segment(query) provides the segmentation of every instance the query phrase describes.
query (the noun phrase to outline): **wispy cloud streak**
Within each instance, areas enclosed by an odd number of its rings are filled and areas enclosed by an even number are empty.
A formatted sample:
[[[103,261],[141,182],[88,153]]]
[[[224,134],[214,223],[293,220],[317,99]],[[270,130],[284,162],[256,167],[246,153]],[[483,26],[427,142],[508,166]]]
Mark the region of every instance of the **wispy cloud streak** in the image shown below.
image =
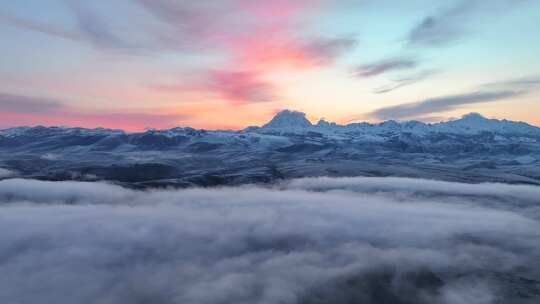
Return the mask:
[[[113,28],[108,24],[97,14],[79,2],[69,1],[68,6],[73,13],[76,19],[79,31],[86,41],[99,48],[118,50],[134,50],[138,48],[143,48],[143,46],[129,41],[125,38],[115,33]]]
[[[275,89],[267,82],[259,78],[258,73],[249,71],[212,71],[209,79],[208,88],[222,95],[225,99],[237,104],[246,103],[268,102],[275,99]]]
[[[397,71],[411,69],[416,68],[418,64],[416,60],[404,58],[399,58],[397,59],[389,59],[360,66],[354,71],[353,75],[360,78],[365,78],[377,76],[387,73]]]
[[[382,108],[370,113],[370,116],[376,118],[384,120],[391,119],[397,119],[412,118],[434,113],[438,113],[454,109],[460,106],[479,103],[494,102],[519,96],[524,93],[520,91],[496,91],[494,92],[475,92],[457,95],[446,96],[428,99],[418,102]]]
[[[464,27],[464,19],[471,11],[474,7],[476,1],[461,1],[459,4],[451,8],[442,10],[432,15],[425,18],[417,25],[412,29],[408,35],[408,42],[413,45],[434,46],[440,46],[449,44],[456,41],[466,34]]]
[[[51,99],[31,97],[0,92],[0,109],[4,112],[12,112],[35,113],[50,113],[50,112],[62,109],[64,106],[58,101]]]
[[[0,13],[0,22],[13,26],[27,30],[36,32],[60,38],[75,41],[81,41],[82,37],[79,33],[54,26],[50,24],[46,23],[42,23],[30,20],[28,20],[9,15],[8,14]]]
[[[68,124],[74,126],[92,126],[115,127],[124,127],[130,130],[139,130],[145,127],[173,127],[183,120],[187,119],[191,116],[183,114],[168,114],[161,111],[154,111],[150,110],[142,111],[127,110],[121,111],[106,111],[98,109],[85,109],[69,106],[65,103],[59,100],[43,98],[39,98],[5,93],[0,93],[0,127],[17,126],[28,124],[32,125],[43,124],[55,125],[62,124]]]
[[[382,94],[390,92],[398,89],[404,87],[417,83],[429,78],[431,76],[439,72],[436,70],[428,70],[417,74],[397,79],[393,83],[383,86],[377,88],[373,90],[373,93],[378,94]]]
[[[500,88],[504,87],[509,88],[520,88],[533,89],[540,88],[540,76],[528,76],[526,77],[516,78],[487,83],[486,83],[481,86],[488,88],[496,88],[494,87]]]
[[[439,9],[438,11],[426,17],[410,30],[407,36],[407,40],[410,46],[431,47],[437,47],[450,45],[463,39],[472,32],[470,25],[471,20],[478,17],[487,12],[493,16],[503,16],[510,10],[532,2],[527,0],[495,0],[491,1],[469,0],[460,0],[455,5]]]

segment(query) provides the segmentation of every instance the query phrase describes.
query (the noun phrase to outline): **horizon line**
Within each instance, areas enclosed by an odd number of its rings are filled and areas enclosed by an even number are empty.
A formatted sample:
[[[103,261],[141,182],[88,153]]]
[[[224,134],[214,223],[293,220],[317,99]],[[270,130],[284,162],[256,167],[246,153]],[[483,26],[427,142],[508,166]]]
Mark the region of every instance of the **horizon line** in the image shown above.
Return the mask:
[[[462,119],[468,116],[475,115],[488,120],[506,121],[516,123],[522,123],[536,128],[540,128],[540,126],[523,121],[518,121],[502,118],[503,119],[487,117],[477,112],[470,112],[463,115],[459,118],[451,117],[445,120],[433,122],[425,122],[421,120],[413,119],[390,119],[384,120],[374,123],[366,121],[354,120],[350,120],[345,124],[329,121],[322,117],[317,120],[317,123],[313,123],[313,121],[306,117],[306,113],[302,111],[286,109],[277,112],[277,113],[265,123],[260,126],[254,125],[249,125],[242,128],[235,129],[231,128],[225,128],[221,129],[217,128],[213,129],[208,128],[197,128],[186,125],[187,126],[180,126],[180,125],[163,128],[145,127],[139,130],[131,130],[123,128],[112,128],[100,126],[92,127],[86,127],[70,125],[48,125],[44,124],[28,125],[22,125],[7,127],[0,127],[0,131],[19,128],[35,128],[39,127],[50,128],[80,129],[91,130],[96,130],[100,129],[116,131],[121,131],[125,133],[142,133],[150,131],[164,131],[179,128],[191,128],[195,130],[214,131],[220,131],[237,132],[245,130],[249,128],[262,128],[278,115],[283,112],[300,113],[308,120],[312,127],[316,127],[318,122],[325,121],[330,124],[334,124],[338,127],[345,127],[353,124],[357,124],[380,125],[389,122],[395,122],[401,124],[409,122],[418,122],[427,125],[432,125],[451,122]]]

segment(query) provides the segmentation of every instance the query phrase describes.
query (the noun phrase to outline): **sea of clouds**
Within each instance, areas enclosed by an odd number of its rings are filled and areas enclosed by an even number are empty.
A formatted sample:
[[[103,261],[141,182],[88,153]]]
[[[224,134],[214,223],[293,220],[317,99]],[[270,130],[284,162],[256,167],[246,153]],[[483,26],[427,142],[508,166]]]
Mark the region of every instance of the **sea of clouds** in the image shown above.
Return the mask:
[[[0,303],[19,304],[50,303],[60,304],[215,303],[442,303],[446,304],[485,303],[540,303],[540,187],[523,185],[485,184],[468,184],[401,178],[310,178],[287,181],[276,185],[174,190],[133,190],[105,183],[75,182],[51,182],[17,179],[0,180]]]

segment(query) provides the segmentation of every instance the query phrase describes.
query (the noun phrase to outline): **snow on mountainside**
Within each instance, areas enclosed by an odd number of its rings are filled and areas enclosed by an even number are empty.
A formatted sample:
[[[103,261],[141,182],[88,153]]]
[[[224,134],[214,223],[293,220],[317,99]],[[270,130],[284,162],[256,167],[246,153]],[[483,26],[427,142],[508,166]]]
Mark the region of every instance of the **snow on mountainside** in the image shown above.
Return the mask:
[[[321,120],[315,125],[311,124],[305,117],[305,113],[293,111],[285,110],[276,115],[270,122],[262,127],[259,132],[277,131],[294,132],[312,131],[319,132],[356,132],[370,134],[405,133],[412,133],[420,136],[429,133],[476,134],[484,132],[489,132],[499,134],[510,134],[530,136],[540,136],[540,128],[521,122],[517,122],[505,120],[488,119],[477,113],[472,113],[465,115],[460,119],[432,124],[428,124],[418,121],[413,121],[397,122],[392,120],[383,122],[378,124],[362,123],[353,123],[346,125],[340,125]]]
[[[488,132],[506,134],[514,133],[524,135],[539,135],[540,128],[521,122],[517,122],[505,120],[489,119],[486,118],[477,113],[472,113],[465,115],[460,119],[447,122],[442,122],[434,125],[435,129],[440,132],[458,133],[473,133]]]
[[[38,135],[45,136],[53,134],[65,134],[85,136],[104,135],[121,134],[125,134],[125,131],[117,129],[99,128],[89,129],[85,128],[73,127],[59,127],[55,126],[51,127],[39,126],[33,127],[23,126],[21,127],[17,127],[0,130],[0,135],[9,138],[15,138],[21,136],[27,136],[29,135],[40,136]]]
[[[305,117],[305,113],[300,112],[296,111],[284,110],[275,115],[271,120],[271,121],[264,125],[263,128],[271,129],[286,128],[305,128],[312,127],[311,122]]]
[[[523,123],[485,118],[477,114],[468,114],[460,119],[432,124],[415,121],[400,122],[388,121],[377,124],[359,123],[341,125],[321,119],[317,124],[312,124],[302,112],[284,110],[262,127],[252,127],[239,131],[219,131],[199,130],[186,127],[130,133],[121,130],[56,127],[19,127],[0,130],[0,168],[12,172],[10,176],[56,180],[108,180],[138,187],[169,186],[203,186],[269,182],[280,179],[309,176],[406,176],[468,182],[491,181],[540,184],[540,128]]]
[[[525,123],[506,120],[488,119],[477,113],[472,113],[465,115],[460,119],[431,124],[415,121],[398,122],[391,120],[376,124],[362,122],[341,125],[321,119],[317,124],[312,124],[306,117],[305,113],[287,110],[283,110],[275,115],[270,121],[261,127],[253,127],[247,128],[242,132],[273,133],[304,133],[309,131],[327,133],[361,133],[378,135],[387,134],[411,133],[420,136],[430,133],[445,133],[471,135],[487,132],[504,135],[510,134],[536,137],[540,136],[540,128]],[[24,126],[0,130],[0,136],[14,138],[22,135],[59,133],[81,135],[126,134],[123,130],[99,128],[92,129],[60,127],[28,127]],[[215,132],[236,133],[232,131],[214,131],[198,130],[188,127],[182,128],[178,127],[164,130],[148,130],[142,133],[154,133],[171,137],[202,132]]]

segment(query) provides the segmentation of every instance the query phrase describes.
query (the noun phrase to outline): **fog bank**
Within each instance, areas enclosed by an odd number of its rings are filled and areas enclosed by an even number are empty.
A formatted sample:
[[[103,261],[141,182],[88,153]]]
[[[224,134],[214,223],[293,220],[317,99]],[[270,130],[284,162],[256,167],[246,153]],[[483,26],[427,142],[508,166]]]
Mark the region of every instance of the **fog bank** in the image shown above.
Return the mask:
[[[398,178],[311,178],[288,181],[271,187],[248,186],[225,188],[135,191],[104,183],[58,182],[12,179],[0,181],[0,303],[279,303],[538,303],[540,296],[540,220],[540,187],[491,184],[476,185]]]

